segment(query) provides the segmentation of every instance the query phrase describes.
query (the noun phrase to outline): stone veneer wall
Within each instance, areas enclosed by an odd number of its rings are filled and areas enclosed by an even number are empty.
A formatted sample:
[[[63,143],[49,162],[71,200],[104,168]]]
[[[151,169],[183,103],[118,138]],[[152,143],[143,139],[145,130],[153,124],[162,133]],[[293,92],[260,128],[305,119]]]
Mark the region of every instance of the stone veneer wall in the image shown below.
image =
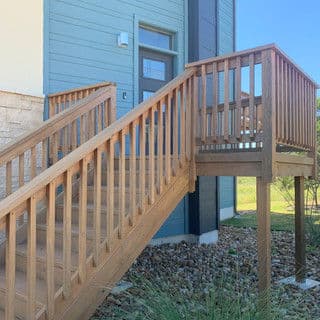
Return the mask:
[[[40,126],[43,121],[44,98],[8,92],[4,91],[0,91],[0,150],[6,147],[6,144],[12,143],[22,135]],[[0,166],[0,200],[5,194],[5,168]],[[18,187],[18,162],[16,159],[13,163],[13,191]],[[29,177],[29,170],[30,154],[26,153],[25,156],[25,181],[28,181]],[[37,150],[37,155],[39,155],[38,162],[40,166],[40,150]]]

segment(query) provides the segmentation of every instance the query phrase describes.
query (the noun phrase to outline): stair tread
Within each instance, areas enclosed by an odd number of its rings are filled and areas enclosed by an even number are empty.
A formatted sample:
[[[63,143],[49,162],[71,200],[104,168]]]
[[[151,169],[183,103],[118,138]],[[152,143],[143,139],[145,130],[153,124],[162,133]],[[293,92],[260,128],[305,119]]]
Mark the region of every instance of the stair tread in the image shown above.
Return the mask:
[[[42,309],[40,308],[45,308],[46,300],[46,281],[38,278],[36,280],[36,302],[37,312],[38,312]],[[26,273],[22,272],[23,271],[16,270],[15,275],[15,281],[16,293],[21,295],[22,296],[26,296]],[[0,287],[5,293],[6,289],[5,272],[5,268],[1,266],[0,271]],[[56,292],[60,287],[60,285],[56,284]]]
[[[41,259],[45,260],[46,258],[46,245],[41,243],[37,243],[36,248],[36,258]],[[55,247],[55,264],[61,264],[62,266],[63,258],[63,249],[58,247]],[[27,255],[27,242],[25,242],[21,244],[17,244],[17,248],[16,250],[18,254]],[[71,251],[71,262],[72,266],[76,266],[78,261],[78,256],[77,252]]]
[[[61,233],[63,233],[64,226],[63,222],[56,222],[55,225],[55,231]],[[87,232],[86,232],[88,239],[92,240],[94,235],[94,231],[93,227],[87,226]],[[77,235],[78,233],[79,235],[79,228],[77,224],[72,224],[71,227],[71,232]],[[47,230],[47,225],[45,224],[38,223],[37,226],[37,228],[43,230]],[[101,231],[101,236],[105,235],[103,228]]]

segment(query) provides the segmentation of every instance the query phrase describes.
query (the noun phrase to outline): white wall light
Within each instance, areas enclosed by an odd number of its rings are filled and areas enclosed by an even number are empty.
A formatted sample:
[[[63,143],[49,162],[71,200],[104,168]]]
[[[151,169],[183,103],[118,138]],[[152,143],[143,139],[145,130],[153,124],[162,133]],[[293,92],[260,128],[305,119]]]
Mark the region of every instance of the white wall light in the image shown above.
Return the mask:
[[[128,33],[126,32],[121,32],[118,36],[118,47],[124,48],[128,47]]]

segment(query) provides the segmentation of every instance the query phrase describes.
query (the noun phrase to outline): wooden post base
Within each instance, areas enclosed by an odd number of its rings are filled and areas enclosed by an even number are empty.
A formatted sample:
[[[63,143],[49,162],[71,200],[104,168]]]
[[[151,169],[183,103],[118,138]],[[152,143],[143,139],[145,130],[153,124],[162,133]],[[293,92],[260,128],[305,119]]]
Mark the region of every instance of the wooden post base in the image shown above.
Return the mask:
[[[296,282],[301,283],[305,281],[306,277],[306,261],[305,250],[306,246],[305,235],[305,218],[304,195],[304,177],[295,177],[294,181],[295,185],[295,272]]]

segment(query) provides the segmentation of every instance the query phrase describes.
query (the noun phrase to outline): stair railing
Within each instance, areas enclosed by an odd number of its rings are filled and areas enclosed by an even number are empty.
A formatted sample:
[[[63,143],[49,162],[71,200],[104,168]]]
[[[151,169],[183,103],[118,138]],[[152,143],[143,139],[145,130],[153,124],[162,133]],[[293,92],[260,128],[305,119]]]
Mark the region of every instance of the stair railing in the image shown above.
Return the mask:
[[[50,319],[64,311],[74,298],[72,288],[81,286],[95,269],[112,251],[125,232],[135,225],[137,220],[162,194],[176,176],[188,174],[190,161],[193,157],[194,123],[192,111],[197,104],[196,91],[196,77],[193,68],[186,71],[161,89],[155,95],[115,122],[49,168],[45,170],[31,181],[0,202],[0,226],[6,230],[6,247],[5,276],[7,289],[5,310],[7,319],[14,318],[15,289],[16,220],[24,213],[27,217],[27,279],[26,314],[28,319],[33,319],[35,315],[36,279],[36,211],[40,203],[45,206],[47,231],[46,246],[46,267],[47,315]],[[56,293],[55,286],[55,236],[56,198],[58,189],[63,191],[63,273],[62,286]],[[79,228],[78,258],[75,269],[71,258],[72,244],[72,209],[73,193],[72,182],[75,177],[79,180],[79,210],[78,214]],[[93,168],[94,205],[93,216],[94,237],[89,257],[87,253],[87,220],[88,164]],[[104,175],[103,168],[106,168],[106,200],[107,212],[103,215],[101,185]],[[126,184],[129,184],[130,196],[129,208],[126,205]],[[89,105],[99,105],[106,97],[100,100],[94,99]],[[115,185],[118,185],[118,198],[115,199]],[[60,301],[59,310],[55,308],[55,301]],[[99,96],[99,90],[94,94]]]
[[[46,169],[48,165],[53,164],[105,128],[115,120],[116,116],[116,107],[115,103],[116,95],[116,85],[103,83],[103,84],[85,89],[75,90],[53,95],[50,99],[57,99],[63,101],[64,105],[60,112],[52,117],[35,130],[29,132],[17,140],[5,146],[0,152],[0,173],[4,180],[0,192],[0,198],[7,196]],[[58,97],[67,97],[70,95],[76,95],[82,99],[74,102],[70,109],[71,104],[68,99]]]

